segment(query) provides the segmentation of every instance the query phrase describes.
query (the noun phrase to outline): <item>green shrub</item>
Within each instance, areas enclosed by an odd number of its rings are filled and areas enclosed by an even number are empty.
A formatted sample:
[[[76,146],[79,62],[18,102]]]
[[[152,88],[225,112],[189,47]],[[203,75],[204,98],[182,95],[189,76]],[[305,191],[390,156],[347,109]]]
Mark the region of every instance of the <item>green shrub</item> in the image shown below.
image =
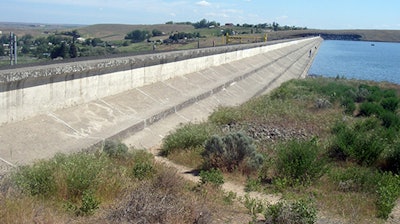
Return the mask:
[[[355,95],[356,98],[355,99],[356,102],[361,103],[359,102],[364,102],[370,95],[370,91],[368,89],[361,87],[360,86],[357,90],[356,94]]]
[[[343,191],[365,192],[378,195],[377,196],[376,204],[377,208],[377,213],[378,217],[386,219],[392,210],[395,205],[396,201],[400,195],[400,177],[389,172],[383,173],[373,169],[362,167],[351,167],[346,169],[340,170],[334,170],[330,173],[329,177],[337,184],[338,190]]]
[[[355,139],[357,135],[357,132],[354,132],[351,128],[347,127],[345,123],[341,122],[335,124],[335,125],[332,129],[332,133],[335,135],[332,143],[329,150],[329,156],[336,159],[341,160],[346,160],[351,154]]]
[[[398,175],[394,175],[390,173],[384,173],[381,180],[378,184],[377,195],[378,193],[378,198],[376,204],[378,212],[377,213],[378,217],[385,219],[387,219],[392,210],[396,204],[397,199],[400,195],[400,178]]]
[[[285,100],[293,97],[294,94],[290,87],[294,81],[293,80],[291,81],[287,81],[289,82],[282,83],[280,87],[272,91],[271,95],[271,99],[275,100],[279,99],[281,100]]]
[[[386,111],[381,114],[380,118],[382,121],[382,125],[387,128],[390,128],[399,129],[400,125],[400,117],[394,113],[390,111]]]
[[[113,157],[119,157],[124,156],[126,155],[128,151],[128,147],[124,144],[123,143],[114,141],[106,140],[104,143],[103,150],[108,156]]]
[[[262,214],[265,212],[267,205],[268,204],[264,201],[259,200],[255,198],[250,197],[247,193],[244,198],[241,198],[241,200],[244,205],[249,211],[249,212],[252,217],[252,223],[258,222],[257,221],[258,214]]]
[[[54,176],[54,168],[50,162],[43,161],[30,166],[23,166],[18,169],[17,172],[12,175],[12,177],[17,186],[18,186],[24,191],[32,195],[37,195],[48,196],[54,193],[56,189],[56,184]]]
[[[396,98],[397,96],[396,90],[394,89],[385,89],[387,90],[383,90],[383,97],[386,98],[392,98],[392,97]]]
[[[209,116],[209,120],[213,123],[219,125],[229,124],[234,123],[240,120],[241,117],[240,114],[237,109],[230,107],[220,107]]]
[[[301,184],[307,184],[316,179],[320,177],[326,170],[326,163],[324,159],[319,157],[319,151],[318,147],[314,142],[293,140],[285,144],[283,144],[278,147],[276,165],[277,173],[280,178],[285,178],[290,181],[290,184],[293,185],[298,182]]]
[[[375,118],[369,118],[365,120],[356,122],[353,126],[348,126],[344,123],[337,123],[332,129],[332,131],[335,135],[329,150],[329,155],[333,158],[342,160],[351,159],[362,165],[373,165],[378,159],[385,148],[386,142],[382,137],[385,132],[382,129],[379,123],[379,120]]]
[[[369,102],[378,102],[382,99],[383,95],[383,91],[378,86],[374,85],[373,86],[366,84],[360,84],[359,87],[359,89],[364,89],[368,91],[369,93],[366,99]]]
[[[237,198],[237,194],[234,192],[230,191],[228,192],[224,192],[224,196],[223,199],[224,203],[228,205],[232,205],[233,204],[235,199]]]
[[[348,97],[347,97],[343,99],[342,98],[341,105],[345,108],[344,112],[347,114],[348,114],[352,115],[356,108],[356,106],[354,100]]]
[[[215,127],[206,123],[200,124],[187,124],[179,128],[175,131],[164,138],[161,153],[166,156],[172,152],[176,150],[183,149],[188,149],[195,148],[202,145],[212,134],[216,132]]]
[[[231,133],[224,136],[222,138],[218,136],[213,136],[205,142],[205,151],[201,154],[204,158],[204,168],[207,169],[214,168],[218,168],[226,171],[231,172],[237,168],[241,165],[243,165],[242,170],[255,170],[262,165],[263,161],[263,157],[261,154],[257,153],[255,147],[252,142],[251,138],[240,132],[236,133]]]
[[[388,97],[390,98],[386,98],[382,99],[381,104],[381,105],[384,109],[389,111],[394,112],[398,109],[399,102],[399,98],[395,97]]]
[[[273,205],[269,205],[266,210],[265,214],[266,224],[285,224],[289,223],[304,224],[311,224],[316,223],[317,219],[317,212],[315,208],[310,201],[302,200],[291,202],[285,202],[281,201]]]
[[[154,167],[154,158],[152,154],[147,152],[143,150],[139,150],[134,152],[133,161],[134,159],[134,164],[132,169],[132,173],[133,177],[138,179],[141,180],[148,179],[152,177],[156,174],[156,170]]]
[[[84,192],[91,189],[95,189],[98,183],[98,176],[106,166],[106,162],[105,157],[99,157],[93,154],[77,153],[78,154],[66,155],[58,155],[54,158],[55,162],[59,168],[61,175],[65,177],[65,181],[68,195],[67,198],[73,200],[77,198],[81,198]]]
[[[345,192],[349,191],[358,192],[364,192],[375,193],[376,189],[376,184],[381,180],[381,174],[376,170],[364,167],[355,166],[344,169],[335,169],[330,171],[329,176],[334,182],[339,190]]]
[[[396,174],[400,174],[400,142],[398,142],[394,144],[393,145],[390,152],[388,154],[385,159],[385,165],[384,169],[388,171],[390,171]]]
[[[260,191],[262,186],[261,184],[261,180],[258,178],[248,178],[246,182],[245,189],[246,192],[256,191]]]
[[[378,115],[377,116],[381,115],[384,110],[382,106],[376,103],[370,102],[365,102],[361,104],[359,110],[360,110],[359,113],[361,116],[366,116],[366,117],[374,115]]]
[[[219,169],[215,169],[213,168],[209,170],[201,170],[199,174],[200,178],[200,182],[203,184],[210,183],[219,186],[223,184],[224,183],[224,179],[222,173]]]
[[[141,180],[147,179],[152,177],[154,173],[155,172],[153,167],[152,164],[144,162],[139,162],[134,164],[132,171],[133,176],[138,179]]]
[[[352,157],[356,159],[357,163],[361,165],[365,165],[369,166],[375,164],[376,162],[379,158],[384,149],[384,143],[381,138],[380,139],[379,133],[371,133],[370,135],[362,136],[360,134],[356,140],[356,144],[353,149],[352,156]]]
[[[76,215],[81,216],[88,215],[92,215],[97,208],[98,210],[100,203],[100,201],[95,197],[93,192],[89,190],[83,192],[82,201],[81,207],[75,210]]]

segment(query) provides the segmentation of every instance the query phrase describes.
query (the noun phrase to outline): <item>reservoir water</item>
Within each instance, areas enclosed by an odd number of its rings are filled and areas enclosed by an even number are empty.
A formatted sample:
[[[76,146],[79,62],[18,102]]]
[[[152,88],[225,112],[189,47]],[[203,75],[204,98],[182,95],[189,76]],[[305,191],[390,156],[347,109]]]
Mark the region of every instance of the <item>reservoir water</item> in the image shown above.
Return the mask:
[[[400,84],[400,43],[375,42],[353,41],[347,41],[325,40],[321,45],[317,55],[309,71],[309,74],[326,76],[327,77],[344,77],[348,79],[355,79],[381,81],[385,81]]]

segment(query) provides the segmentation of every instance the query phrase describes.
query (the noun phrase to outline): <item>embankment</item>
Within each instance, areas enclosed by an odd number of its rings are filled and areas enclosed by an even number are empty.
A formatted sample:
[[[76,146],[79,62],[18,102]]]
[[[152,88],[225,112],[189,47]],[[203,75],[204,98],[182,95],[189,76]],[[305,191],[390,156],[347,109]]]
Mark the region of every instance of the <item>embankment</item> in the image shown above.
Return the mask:
[[[47,158],[58,152],[72,152],[101,143],[106,139],[121,139],[148,128],[154,123],[171,115],[176,115],[180,118],[179,123],[197,120],[197,114],[208,114],[219,106],[240,104],[255,96],[269,91],[287,80],[305,76],[314,56],[315,50],[321,42],[322,38],[308,38],[281,43],[223,47],[138,56],[131,58],[120,58],[49,66],[32,69],[26,68],[15,71],[2,71],[1,78],[1,113],[0,140],[0,160],[10,165],[29,163],[36,159]],[[200,107],[185,115],[181,113],[190,106]],[[165,129],[171,131],[172,125]]]

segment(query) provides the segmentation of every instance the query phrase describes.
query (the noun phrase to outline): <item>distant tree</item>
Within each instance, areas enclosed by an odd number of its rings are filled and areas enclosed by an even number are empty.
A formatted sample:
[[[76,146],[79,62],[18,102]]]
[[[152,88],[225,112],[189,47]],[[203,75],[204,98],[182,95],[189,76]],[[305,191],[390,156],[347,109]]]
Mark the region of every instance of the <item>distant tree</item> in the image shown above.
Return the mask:
[[[267,23],[262,23],[264,24],[258,24],[258,27],[264,29],[265,29],[269,26],[268,25]]]
[[[78,57],[78,50],[75,44],[76,43],[72,43],[70,46],[69,50],[69,54],[71,58],[75,58]]]
[[[185,38],[188,39],[198,38],[200,37],[200,33],[189,33],[179,32],[174,34],[169,37],[170,40],[175,41],[177,42],[178,40],[185,39]]]
[[[91,45],[94,47],[98,46],[104,42],[99,38],[94,38],[92,39],[91,40]]]
[[[33,41],[34,46],[35,45],[36,46],[44,44],[48,45],[48,40],[44,37],[39,37],[37,38]]]
[[[152,36],[162,36],[163,35],[162,31],[155,29],[153,29],[152,32]]]
[[[73,30],[71,33],[71,34],[73,38],[73,42],[74,44],[77,39],[78,37],[79,39],[80,35],[77,30]]]
[[[151,37],[149,32],[144,30],[135,30],[129,33],[125,36],[125,39],[129,39],[132,40],[130,41],[135,43],[144,41],[144,40],[149,38]]]
[[[193,24],[193,25],[196,29],[203,28],[207,28],[208,26],[208,21],[206,19],[202,19],[202,20]]]
[[[166,24],[174,24],[174,22],[173,21],[170,21],[166,22]]]
[[[25,35],[20,38],[19,37],[19,42],[22,42],[23,45],[28,45],[28,46],[33,44],[34,40],[33,36],[31,34],[27,34]]]
[[[129,42],[128,41],[124,41],[122,45],[123,46],[129,46]]]
[[[0,44],[8,44],[9,42],[9,37],[6,35],[2,35],[0,38]]]
[[[62,42],[59,46],[54,47],[50,55],[52,59],[59,57],[65,58],[64,59],[69,57],[69,47],[66,42]]]
[[[5,50],[3,46],[4,45],[0,43],[0,56],[4,56],[5,54],[4,50]]]
[[[273,22],[272,26],[274,31],[280,30],[279,29],[279,24],[275,22]]]
[[[51,35],[47,37],[48,43],[50,43],[54,45],[59,45],[64,41],[66,41],[66,39],[58,35]]]
[[[208,22],[207,27],[213,26],[218,27],[219,25],[220,24],[215,21],[210,21],[212,22]]]
[[[32,52],[35,57],[40,58],[48,57],[52,51],[52,46],[51,46],[46,43],[42,43],[42,44],[36,46],[36,49]]]
[[[231,35],[235,34],[234,33],[233,29],[225,29],[225,31],[224,29],[222,33],[225,37],[227,35],[225,34]]]
[[[29,54],[30,52],[30,45],[26,44],[22,44],[24,45],[20,46],[21,49],[21,53],[24,54]]]

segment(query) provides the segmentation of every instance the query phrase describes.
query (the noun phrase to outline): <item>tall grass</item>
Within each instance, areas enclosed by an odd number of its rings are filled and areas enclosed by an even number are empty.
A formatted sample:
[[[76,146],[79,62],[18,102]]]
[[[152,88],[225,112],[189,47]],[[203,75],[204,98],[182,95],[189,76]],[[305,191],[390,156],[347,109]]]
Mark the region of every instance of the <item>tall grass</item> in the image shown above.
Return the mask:
[[[298,184],[307,185],[318,179],[320,177],[326,172],[326,160],[320,156],[320,150],[317,144],[311,141],[298,141],[294,140],[287,143],[283,144],[278,147],[278,152],[276,160],[276,167],[278,178],[287,180],[289,185],[294,185]]]
[[[213,125],[208,123],[194,124],[190,123],[182,126],[164,138],[163,143],[161,150],[161,153],[166,156],[174,151],[179,150],[186,150],[195,148],[202,145],[214,132],[215,134],[217,128]]]

